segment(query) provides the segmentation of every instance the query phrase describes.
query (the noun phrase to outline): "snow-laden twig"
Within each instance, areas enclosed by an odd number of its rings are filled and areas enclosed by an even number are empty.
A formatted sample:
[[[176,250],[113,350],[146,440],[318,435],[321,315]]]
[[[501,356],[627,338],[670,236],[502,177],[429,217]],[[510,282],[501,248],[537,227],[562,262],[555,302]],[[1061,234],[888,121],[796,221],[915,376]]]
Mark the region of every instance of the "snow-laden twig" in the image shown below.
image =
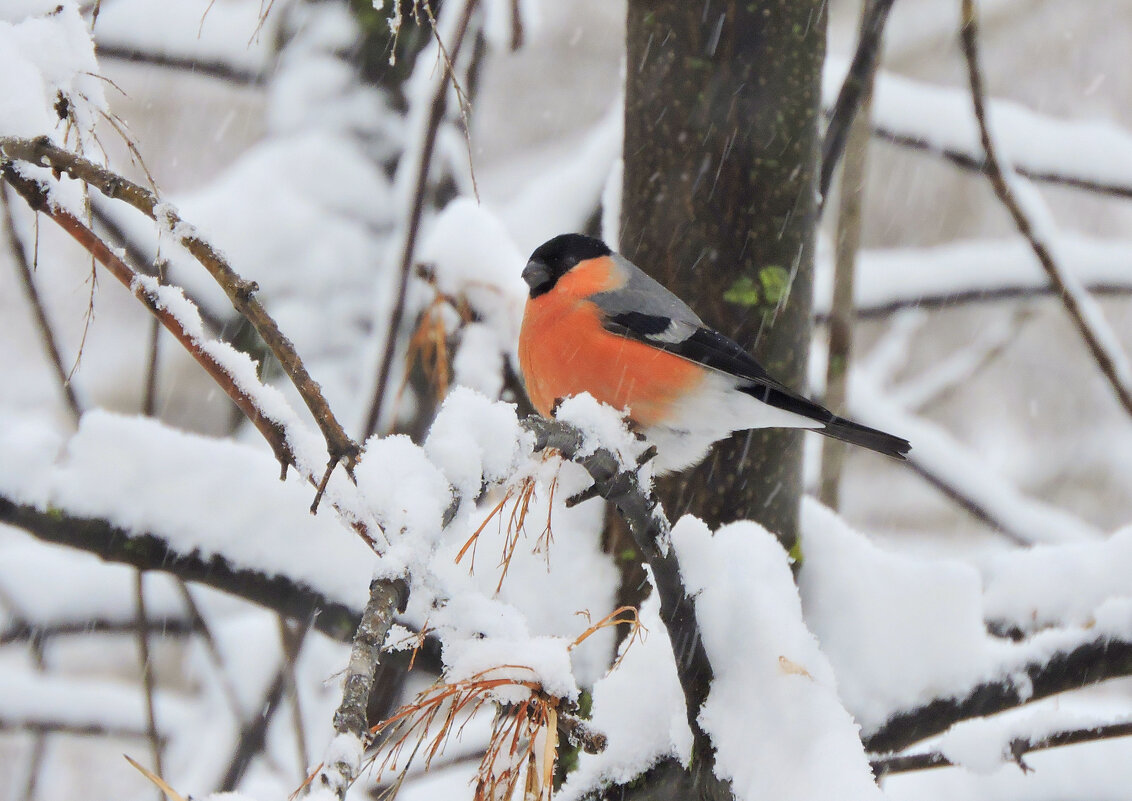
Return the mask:
[[[552,448],[584,467],[593,480],[595,493],[612,503],[626,523],[640,551],[647,560],[661,605],[661,617],[669,634],[681,687],[685,697],[688,722],[696,742],[697,757],[711,758],[711,751],[707,736],[698,722],[699,711],[707,697],[713,674],[711,665],[698,628],[693,599],[685,594],[676,555],[669,545],[670,525],[652,489],[640,483],[634,466],[627,466],[611,451],[601,448],[589,454],[584,448],[583,436],[578,430],[562,422],[531,416],[523,421],[523,426],[535,436],[535,450]]]
[[[830,118],[822,145],[822,159],[820,185],[821,203],[823,207],[831,186],[834,172],[846,146],[853,123],[871,91],[873,80],[879,60],[884,28],[894,0],[868,0],[864,6],[857,47],[836,100],[830,112]]]
[[[158,533],[136,534],[102,520],[69,516],[64,509],[55,508],[45,511],[0,496],[0,522],[25,530],[43,541],[59,544],[94,554],[105,561],[130,565],[144,570],[167,572],[184,580],[203,584],[240,597],[291,618],[314,619],[313,627],[332,638],[342,641],[348,641],[357,626],[358,611],[286,576],[237,567],[218,554],[204,559],[196,550],[188,553],[175,551]]]
[[[1036,218],[1027,191],[1021,191],[1012,166],[1000,156],[990,129],[978,52],[978,20],[974,0],[962,0],[961,42],[965,57],[973,104],[985,158],[985,171],[999,199],[1009,212],[1020,233],[1026,238],[1052,284],[1057,288],[1063,304],[1124,409],[1132,416],[1132,367],[1119,345],[1119,341],[1096,304],[1072,274],[1068,272],[1055,260],[1046,228],[1036,224],[1042,215]]]
[[[424,212],[429,174],[438,133],[446,111],[449,81],[456,83],[457,77],[451,70],[458,58],[478,0],[461,0],[462,6],[445,7],[443,15],[446,22],[449,14],[458,14],[447,51],[446,65],[434,75],[419,143],[405,153],[398,168],[398,184],[403,181],[402,175],[413,177],[413,188],[407,214],[399,229],[397,238],[400,253],[397,292],[388,322],[371,401],[362,433],[367,437],[377,430],[387,395],[399,332],[403,322],[416,245]],[[418,57],[418,70],[432,51],[426,48]],[[435,31],[438,50],[445,47],[440,30]]]
[[[1000,676],[972,687],[962,696],[935,699],[919,707],[896,713],[876,730],[863,732],[863,742],[869,751],[879,754],[896,752],[942,732],[958,722],[1001,712],[1063,692],[1079,689],[1103,681],[1132,675],[1132,640],[1096,635],[1084,629],[1076,646],[1062,648],[1026,664],[1011,667]]]
[[[361,449],[351,440],[333,414],[317,382],[311,377],[290,341],[255,297],[258,286],[241,278],[232,268],[222,254],[181,218],[175,210],[147,189],[115,173],[55,145],[44,136],[33,140],[0,137],[0,157],[6,162],[20,161],[66,173],[114,199],[123,201],[143,212],[175,237],[204,267],[225,292],[236,311],[251,323],[275,356],[307,406],[326,441],[330,462],[319,488],[324,489],[329,475],[339,462],[351,472]],[[38,210],[49,211],[45,195],[36,182],[21,175],[9,166],[4,171],[5,179]],[[241,405],[242,410],[256,423],[256,415]],[[103,245],[102,249],[117,261],[122,262]],[[76,236],[73,225],[67,231]],[[107,258],[98,257],[108,267]],[[59,216],[67,213],[57,209]]]

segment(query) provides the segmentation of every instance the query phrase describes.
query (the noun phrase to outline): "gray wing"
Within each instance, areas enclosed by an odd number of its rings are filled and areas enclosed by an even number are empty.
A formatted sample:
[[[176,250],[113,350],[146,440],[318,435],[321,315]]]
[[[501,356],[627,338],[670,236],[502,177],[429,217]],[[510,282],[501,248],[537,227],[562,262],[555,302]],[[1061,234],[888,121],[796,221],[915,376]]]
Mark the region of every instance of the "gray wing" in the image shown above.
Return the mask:
[[[594,295],[591,299],[606,315],[608,329],[622,335],[659,345],[677,343],[685,340],[698,330],[705,327],[701,319],[679,298],[620,254],[614,254],[609,257],[626,277],[625,284],[619,289]]]

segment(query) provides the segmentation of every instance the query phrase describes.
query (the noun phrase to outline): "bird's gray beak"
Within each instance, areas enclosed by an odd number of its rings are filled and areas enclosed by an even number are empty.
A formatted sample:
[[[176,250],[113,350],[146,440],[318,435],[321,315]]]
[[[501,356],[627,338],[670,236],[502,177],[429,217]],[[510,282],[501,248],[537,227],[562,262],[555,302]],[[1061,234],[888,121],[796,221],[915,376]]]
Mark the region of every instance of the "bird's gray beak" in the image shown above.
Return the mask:
[[[549,271],[546,265],[539,261],[530,260],[522,271],[522,277],[532,290],[536,290],[550,281],[550,276]]]

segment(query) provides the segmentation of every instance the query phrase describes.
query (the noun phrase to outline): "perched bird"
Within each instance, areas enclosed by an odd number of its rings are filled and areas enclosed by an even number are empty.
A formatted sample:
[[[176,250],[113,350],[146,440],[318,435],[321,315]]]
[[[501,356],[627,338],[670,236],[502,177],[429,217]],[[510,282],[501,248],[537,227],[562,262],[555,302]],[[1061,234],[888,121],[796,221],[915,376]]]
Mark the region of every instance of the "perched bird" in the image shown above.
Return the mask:
[[[902,460],[910,449],[908,441],[836,416],[819,404],[803,398],[772,377],[737,343],[706,326],[684,302],[597,238],[564,233],[536,248],[521,275],[530,287],[519,338],[519,363],[528,394],[536,410],[549,418],[557,401],[586,391],[600,401],[627,412],[629,418],[658,451],[655,464],[659,473],[682,469],[701,461],[712,443],[738,430],[772,427],[809,429]]]

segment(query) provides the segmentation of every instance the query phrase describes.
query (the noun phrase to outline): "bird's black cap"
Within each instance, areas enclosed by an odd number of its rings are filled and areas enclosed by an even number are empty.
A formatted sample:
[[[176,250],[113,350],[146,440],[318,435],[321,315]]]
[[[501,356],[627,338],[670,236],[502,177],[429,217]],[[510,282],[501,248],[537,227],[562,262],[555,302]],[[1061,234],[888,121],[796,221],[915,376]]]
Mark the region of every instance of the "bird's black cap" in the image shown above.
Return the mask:
[[[552,289],[558,279],[579,263],[588,259],[611,255],[611,249],[601,240],[580,234],[572,233],[557,236],[544,243],[533,252],[522,276],[531,288],[530,296],[534,298]]]

